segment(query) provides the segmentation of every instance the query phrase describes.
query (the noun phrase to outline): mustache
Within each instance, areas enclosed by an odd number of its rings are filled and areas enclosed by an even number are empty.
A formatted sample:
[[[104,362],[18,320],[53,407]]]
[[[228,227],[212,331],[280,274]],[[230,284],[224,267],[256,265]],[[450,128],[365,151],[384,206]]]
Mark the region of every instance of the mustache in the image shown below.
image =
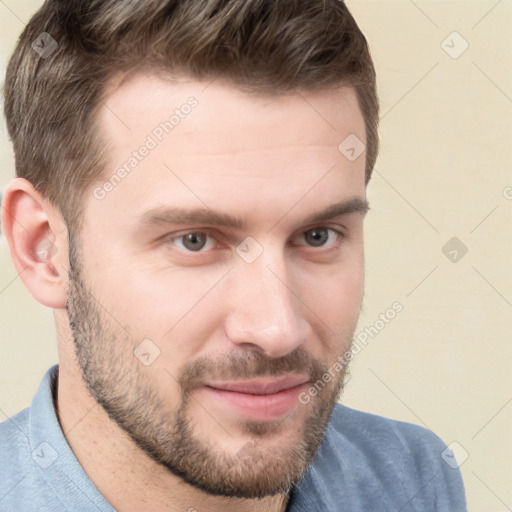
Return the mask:
[[[229,380],[248,379],[262,377],[279,377],[291,374],[303,374],[308,375],[311,382],[317,382],[328,370],[328,366],[322,362],[313,358],[304,348],[298,348],[289,354],[278,358],[271,358],[257,352],[250,352],[246,353],[234,352],[212,359],[205,357],[200,358],[183,367],[177,380],[181,387],[183,393],[187,395],[207,380]]]

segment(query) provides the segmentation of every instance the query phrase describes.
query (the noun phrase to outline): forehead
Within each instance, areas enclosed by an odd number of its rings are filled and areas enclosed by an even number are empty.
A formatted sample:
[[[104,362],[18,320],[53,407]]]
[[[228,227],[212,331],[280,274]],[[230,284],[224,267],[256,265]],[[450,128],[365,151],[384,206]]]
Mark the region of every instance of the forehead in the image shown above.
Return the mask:
[[[155,207],[173,202],[186,202],[192,206],[209,206],[222,209],[247,207],[249,200],[253,211],[255,207],[296,200],[315,186],[334,203],[345,197],[364,196],[364,153],[358,159],[349,159],[338,147],[349,137],[356,137],[363,148],[365,143],[364,121],[353,88],[343,88],[313,92],[301,91],[273,97],[258,97],[242,92],[232,85],[219,79],[204,83],[185,77],[164,77],[141,71],[120,82],[114,83],[99,112],[99,125],[103,137],[110,147],[110,166],[95,186],[109,185],[101,206],[107,216],[109,208],[137,215],[145,208]]]
[[[257,96],[240,91],[236,86],[220,78],[201,82],[182,75],[175,76],[159,74],[146,70],[133,73],[123,80],[112,81],[108,95],[100,112],[100,123],[108,133],[116,138],[116,134],[126,137],[131,132],[141,131],[149,133],[166,121],[175,113],[186,120],[173,127],[173,137],[166,138],[166,143],[170,144],[181,135],[194,135],[186,140],[183,136],[174,149],[185,152],[193,142],[193,152],[218,150],[232,153],[238,150],[262,149],[296,144],[299,140],[302,144],[337,145],[345,132],[356,133],[360,138],[365,139],[364,123],[353,88],[347,87],[316,91],[296,91],[276,96]],[[193,99],[198,102],[191,115],[180,112]],[[229,135],[229,137],[212,137],[213,134]],[[279,140],[274,136],[279,132]]]

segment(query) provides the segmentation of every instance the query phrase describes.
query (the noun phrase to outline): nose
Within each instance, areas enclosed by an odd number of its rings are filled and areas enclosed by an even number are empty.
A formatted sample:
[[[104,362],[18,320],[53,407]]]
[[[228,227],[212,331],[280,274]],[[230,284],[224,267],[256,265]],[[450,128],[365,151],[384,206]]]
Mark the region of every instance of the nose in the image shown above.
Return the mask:
[[[246,349],[256,350],[269,357],[276,358],[289,354],[307,340],[311,328],[304,315],[307,310],[296,284],[287,275],[287,270],[284,259],[261,257],[251,264],[243,263],[232,272],[230,285],[231,307],[225,322],[226,335],[231,342]]]

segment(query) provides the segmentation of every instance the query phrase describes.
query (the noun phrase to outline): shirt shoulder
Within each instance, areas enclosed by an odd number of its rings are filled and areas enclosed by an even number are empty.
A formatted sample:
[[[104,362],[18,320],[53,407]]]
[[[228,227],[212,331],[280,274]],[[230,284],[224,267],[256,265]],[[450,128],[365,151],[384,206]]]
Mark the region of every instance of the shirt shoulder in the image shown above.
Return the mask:
[[[402,464],[412,465],[420,472],[427,466],[426,462],[435,463],[444,462],[442,455],[447,446],[440,437],[430,430],[417,424],[396,420],[374,414],[353,409],[339,404],[334,408],[330,425],[330,435],[341,443],[348,443],[369,461],[375,462],[387,460],[397,465]]]
[[[466,506],[464,489],[460,471],[454,463],[450,464],[454,459],[446,444],[435,434],[424,427],[356,410],[337,404],[333,411],[323,440],[310,467],[296,487],[297,505],[289,509],[294,512],[315,510],[320,502],[326,511],[361,511],[383,512],[401,510],[412,512],[466,512]]]
[[[93,509],[97,512],[115,512],[113,508],[93,484],[76,458],[60,426],[55,408],[53,399],[58,377],[58,364],[47,370],[32,400],[30,407],[9,418],[0,425],[0,512],[89,512]]]
[[[23,512],[50,510],[60,512],[65,512],[60,502],[47,486],[45,480],[39,470],[43,468],[38,464],[45,464],[44,453],[44,446],[32,448],[30,444],[29,419],[30,408],[26,408],[15,415],[0,423],[0,512],[12,512],[19,511],[22,507]]]

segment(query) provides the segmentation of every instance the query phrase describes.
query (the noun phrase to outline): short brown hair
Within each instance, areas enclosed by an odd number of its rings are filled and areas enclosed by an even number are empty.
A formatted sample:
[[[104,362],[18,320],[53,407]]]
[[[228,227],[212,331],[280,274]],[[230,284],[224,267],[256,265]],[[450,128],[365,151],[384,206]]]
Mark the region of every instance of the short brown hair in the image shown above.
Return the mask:
[[[370,179],[378,149],[378,102],[375,83],[375,73],[367,42],[345,4],[339,0],[88,0],[47,0],[25,27],[8,67],[5,88],[5,111],[9,133],[13,142],[17,175],[31,181],[35,188],[59,208],[68,226],[76,227],[84,194],[95,180],[101,177],[107,164],[105,143],[100,140],[95,122],[109,79],[117,73],[127,73],[143,65],[158,70],[183,73],[202,81],[221,77],[249,93],[275,96],[296,90],[316,90],[344,86],[354,86],[365,122],[367,142],[366,161],[366,182]],[[38,48],[54,52],[45,56]]]

